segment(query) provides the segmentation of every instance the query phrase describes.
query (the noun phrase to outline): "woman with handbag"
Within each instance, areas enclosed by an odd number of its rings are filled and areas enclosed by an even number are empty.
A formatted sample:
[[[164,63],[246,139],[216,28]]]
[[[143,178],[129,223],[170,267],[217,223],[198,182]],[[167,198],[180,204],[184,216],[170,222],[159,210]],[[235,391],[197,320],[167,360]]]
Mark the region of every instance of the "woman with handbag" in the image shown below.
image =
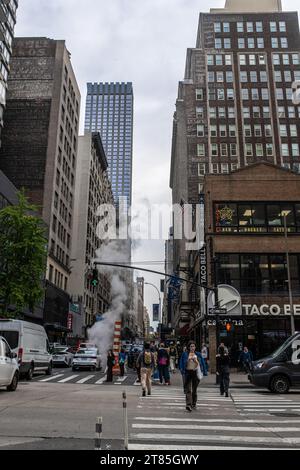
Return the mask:
[[[106,382],[112,382],[113,380],[113,367],[115,364],[115,357],[113,352],[110,348],[110,350],[108,350],[107,361],[107,377]]]
[[[194,409],[196,409],[197,401],[197,388],[199,384],[205,370],[205,364],[200,352],[196,352],[196,347],[195,343],[191,341],[188,346],[188,350],[182,354],[180,361],[180,369],[182,374],[185,378],[184,390],[186,395],[186,410],[190,412]]]

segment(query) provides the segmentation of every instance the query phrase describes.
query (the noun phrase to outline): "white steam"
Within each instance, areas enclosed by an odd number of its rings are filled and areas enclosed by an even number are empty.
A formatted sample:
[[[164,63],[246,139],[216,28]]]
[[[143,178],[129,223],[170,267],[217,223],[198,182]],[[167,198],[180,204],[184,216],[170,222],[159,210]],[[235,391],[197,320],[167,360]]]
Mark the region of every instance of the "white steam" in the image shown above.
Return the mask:
[[[111,304],[109,310],[103,315],[103,319],[95,323],[88,331],[89,342],[90,341],[98,346],[102,359],[102,365],[104,368],[106,364],[107,352],[109,349],[113,349],[113,343],[115,322],[121,320],[122,314],[125,313],[125,306],[127,299],[126,287],[125,283],[121,278],[122,268],[103,266],[99,265],[98,269],[100,273],[109,275],[111,287]],[[113,240],[101,246],[96,252],[97,259],[106,262],[117,263],[128,262],[129,258],[128,245],[123,241],[117,240]]]

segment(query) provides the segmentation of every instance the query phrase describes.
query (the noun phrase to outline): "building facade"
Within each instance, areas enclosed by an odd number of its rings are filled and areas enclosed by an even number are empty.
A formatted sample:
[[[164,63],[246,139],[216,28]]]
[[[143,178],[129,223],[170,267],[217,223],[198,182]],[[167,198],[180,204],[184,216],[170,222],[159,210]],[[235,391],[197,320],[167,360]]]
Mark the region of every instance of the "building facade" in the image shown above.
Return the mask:
[[[81,328],[74,326],[72,335],[86,335],[86,327],[89,327],[108,310],[110,302],[110,277],[99,270],[97,287],[92,285],[93,261],[96,257],[96,250],[100,248],[101,241],[97,236],[97,225],[99,221],[97,214],[98,207],[102,204],[113,204],[113,198],[110,184],[107,174],[108,165],[99,133],[87,133],[79,138],[75,191],[74,212],[75,216],[72,235],[72,268],[70,280],[70,291],[73,300],[81,306],[82,316]],[[76,322],[77,315],[71,316]]]
[[[194,312],[190,320],[190,334],[197,342],[208,341],[213,362],[217,342],[223,341],[231,348],[232,362],[236,363],[241,346],[248,346],[256,358],[265,356],[275,350],[291,333],[291,311],[294,312],[296,331],[300,328],[300,174],[266,162],[254,164],[226,175],[206,175],[204,185],[205,213],[205,237],[207,280],[207,287],[227,285],[231,286],[227,300],[221,300],[222,307],[227,309],[226,315],[218,317],[222,320],[231,319],[231,330],[227,333],[224,322],[219,325],[216,339],[215,315],[210,315],[210,309],[214,304],[211,293],[198,289],[194,299]],[[192,258],[191,266],[195,282],[201,280],[202,270],[198,252]],[[287,267],[288,260],[290,269],[292,306],[289,297],[289,291]],[[238,303],[231,303],[230,298],[238,300],[238,293],[241,297],[241,306],[237,309]]]
[[[108,174],[111,182],[114,199],[118,204],[119,197],[126,197],[128,206],[131,206],[132,196],[132,163],[133,141],[133,92],[132,83],[117,83],[87,83],[87,92],[85,118],[85,131],[100,132],[100,133],[108,163]]]
[[[150,335],[150,319],[149,314],[147,309],[148,308],[144,306],[144,313],[143,318],[144,330],[143,337],[146,339],[148,339]]]
[[[44,312],[44,321],[51,339],[56,340],[61,333],[67,331],[67,320],[69,309],[69,295],[68,284],[70,276],[70,263],[74,206],[74,198],[80,105],[80,93],[72,67],[69,53],[64,42],[45,38],[15,38],[13,45],[5,117],[5,126],[3,130],[2,147],[0,155],[0,168],[18,189],[23,187],[31,201],[38,206],[41,215],[49,229],[49,237],[46,282],[46,294]]]
[[[254,163],[264,161],[298,173],[300,169],[299,137],[300,129],[300,107],[294,103],[293,82],[300,79],[300,40],[297,12],[282,12],[281,1],[273,0],[255,1],[251,3],[227,0],[224,9],[215,9],[207,13],[200,13],[196,47],[188,49],[184,80],[179,83],[176,111],[174,115],[170,182],[173,204],[199,204],[205,175],[212,174],[229,174]],[[197,306],[195,295],[185,283],[181,288],[180,298],[173,308],[172,322],[177,328],[189,319]],[[188,279],[191,274],[191,257],[195,263],[194,254],[185,250],[185,241],[174,240],[174,256],[173,271]]]
[[[3,116],[6,104],[7,82],[10,68],[9,64],[12,51],[12,45],[14,34],[14,30],[16,22],[16,13],[18,6],[18,0],[1,0],[0,3],[0,147],[1,145],[1,135],[3,124]]]

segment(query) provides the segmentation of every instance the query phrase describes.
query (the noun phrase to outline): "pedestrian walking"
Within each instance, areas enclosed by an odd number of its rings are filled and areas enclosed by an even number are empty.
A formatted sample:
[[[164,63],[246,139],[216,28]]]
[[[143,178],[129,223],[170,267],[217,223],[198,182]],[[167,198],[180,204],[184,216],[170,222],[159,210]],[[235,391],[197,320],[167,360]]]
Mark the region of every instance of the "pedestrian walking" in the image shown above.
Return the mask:
[[[196,409],[197,403],[197,388],[200,382],[201,375],[205,372],[205,364],[200,352],[197,352],[195,343],[191,341],[188,346],[188,350],[182,354],[180,364],[180,368],[181,372],[185,377],[185,382],[184,389],[186,397],[186,410],[190,412],[194,409]]]
[[[244,348],[240,355],[239,360],[238,362],[241,364],[243,369],[246,375],[249,371],[250,373],[253,360],[253,356],[251,351],[249,351],[247,347],[244,347]]]
[[[188,347],[184,346],[182,352],[181,356],[180,354],[179,363],[179,367],[182,377],[183,390],[185,391],[185,369],[184,369],[181,367],[182,361],[183,360],[182,357],[185,352],[187,352],[187,348]]]
[[[230,358],[228,353],[224,347],[219,347],[219,352],[216,357],[217,373],[219,377],[220,391],[220,395],[223,396],[225,392],[225,396],[227,397],[230,395],[228,394],[230,379]]]
[[[161,384],[165,383],[165,385],[170,385],[170,378],[169,369],[170,359],[168,351],[165,347],[164,343],[161,343],[158,352],[157,359],[159,374],[160,382]]]
[[[112,382],[113,380],[113,367],[115,364],[115,357],[113,352],[110,348],[110,350],[108,350],[107,359],[107,377],[106,382]]]
[[[124,349],[125,348],[121,348],[121,351],[119,353],[119,358],[120,376],[122,377],[124,376],[125,368],[126,357],[127,357],[126,353]]]
[[[175,370],[178,363],[178,352],[176,347],[174,343],[172,342],[171,341],[169,350],[170,362],[170,370],[173,374],[174,373],[177,371]]]
[[[204,360],[206,367],[206,371],[208,371],[208,349],[205,343],[203,343],[202,346],[201,353],[202,357]]]
[[[151,379],[152,371],[155,366],[155,361],[154,354],[151,352],[149,343],[145,343],[143,352],[141,352],[139,356],[137,361],[140,366],[141,373],[142,393],[142,397],[146,396],[146,390],[148,395],[151,395]]]

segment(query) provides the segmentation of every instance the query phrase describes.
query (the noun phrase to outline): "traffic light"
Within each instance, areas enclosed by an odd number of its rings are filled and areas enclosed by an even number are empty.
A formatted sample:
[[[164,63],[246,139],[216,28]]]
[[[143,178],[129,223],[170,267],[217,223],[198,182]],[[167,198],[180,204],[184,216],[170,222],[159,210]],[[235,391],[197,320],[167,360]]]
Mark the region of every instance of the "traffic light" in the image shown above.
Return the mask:
[[[93,287],[97,287],[98,283],[98,271],[97,269],[93,269],[91,283]]]
[[[227,332],[230,332],[232,327],[231,321],[230,323],[229,321],[227,322],[226,323],[225,327]]]

